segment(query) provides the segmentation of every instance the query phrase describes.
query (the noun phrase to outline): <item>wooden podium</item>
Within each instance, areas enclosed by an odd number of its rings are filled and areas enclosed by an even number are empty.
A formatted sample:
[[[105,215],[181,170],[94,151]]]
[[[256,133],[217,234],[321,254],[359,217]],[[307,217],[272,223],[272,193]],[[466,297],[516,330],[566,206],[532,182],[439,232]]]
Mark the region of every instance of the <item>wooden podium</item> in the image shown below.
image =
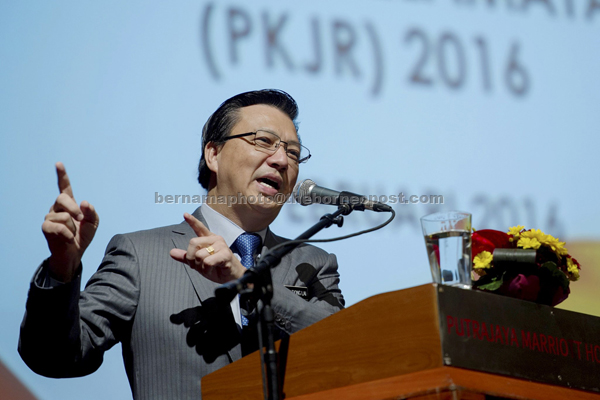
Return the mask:
[[[600,399],[600,318],[486,293],[429,284],[408,289],[373,296],[333,315],[291,336],[284,387],[286,399],[302,400],[333,399],[487,399],[496,398],[552,400],[557,399]],[[203,399],[263,399],[259,353],[254,353],[203,378],[202,383]]]

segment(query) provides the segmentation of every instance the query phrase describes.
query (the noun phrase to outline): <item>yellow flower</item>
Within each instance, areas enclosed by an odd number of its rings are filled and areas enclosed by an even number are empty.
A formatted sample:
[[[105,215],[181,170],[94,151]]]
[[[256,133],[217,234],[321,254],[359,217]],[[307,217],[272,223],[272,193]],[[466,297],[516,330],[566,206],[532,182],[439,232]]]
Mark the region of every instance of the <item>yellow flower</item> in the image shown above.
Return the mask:
[[[491,268],[491,263],[493,259],[493,257],[491,253],[487,251],[481,251],[473,260],[473,268],[476,269],[480,269]]]
[[[519,239],[520,237],[520,233],[524,228],[525,227],[520,225],[518,226],[517,226],[509,228],[508,235],[511,235],[511,237],[509,237],[509,241],[512,242]]]
[[[545,243],[547,239],[546,238],[547,235],[545,234],[540,230],[531,229],[531,230],[526,231],[521,234],[521,237],[528,238],[533,238],[537,239],[540,244]]]
[[[520,226],[513,226],[509,228],[508,229],[508,234],[517,237],[521,234],[521,232],[525,227],[522,225],[518,225]]]
[[[565,256],[569,253],[565,247],[564,248],[565,242],[561,242],[556,238],[550,235],[546,235],[546,241],[541,243],[548,246],[559,256]]]
[[[562,256],[566,256],[568,253],[567,249],[564,246],[566,242],[561,242],[556,238],[550,235],[545,234],[540,229],[534,230],[533,229],[524,232],[521,234],[521,238],[518,243],[519,247],[523,243],[523,248],[531,248],[538,249],[540,246],[536,242],[542,245],[550,247],[555,254],[560,258]],[[520,241],[524,238],[533,240],[531,241]],[[528,247],[524,246],[528,243]]]
[[[571,275],[569,279],[574,281],[578,280],[580,276],[578,266],[572,261],[571,257],[567,257],[567,265],[568,271]]]
[[[516,245],[524,249],[532,248],[538,250],[541,245],[540,241],[538,239],[534,238],[521,237]]]

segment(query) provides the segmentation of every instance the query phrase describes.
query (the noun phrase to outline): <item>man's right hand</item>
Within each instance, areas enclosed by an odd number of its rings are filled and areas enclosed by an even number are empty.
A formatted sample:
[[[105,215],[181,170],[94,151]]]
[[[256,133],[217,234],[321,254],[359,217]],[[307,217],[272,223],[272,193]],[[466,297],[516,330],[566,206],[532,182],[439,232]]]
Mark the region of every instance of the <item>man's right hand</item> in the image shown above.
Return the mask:
[[[64,165],[59,162],[55,164],[58,179],[59,195],[46,216],[42,226],[42,230],[46,238],[51,254],[49,261],[50,274],[53,278],[63,282],[68,282],[72,280],[79,266],[84,252],[91,242],[99,224],[99,218],[93,206],[84,200],[79,207],[74,198],[70,182]]]

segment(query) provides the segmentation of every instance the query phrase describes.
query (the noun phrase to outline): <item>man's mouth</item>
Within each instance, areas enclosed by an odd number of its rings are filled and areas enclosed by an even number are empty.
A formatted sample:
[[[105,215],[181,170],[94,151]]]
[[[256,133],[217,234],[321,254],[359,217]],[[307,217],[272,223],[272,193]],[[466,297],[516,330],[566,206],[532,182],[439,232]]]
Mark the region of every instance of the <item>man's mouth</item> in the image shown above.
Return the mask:
[[[264,177],[263,178],[259,178],[258,181],[262,184],[266,186],[268,186],[276,190],[279,190],[280,186],[280,183],[268,178]]]

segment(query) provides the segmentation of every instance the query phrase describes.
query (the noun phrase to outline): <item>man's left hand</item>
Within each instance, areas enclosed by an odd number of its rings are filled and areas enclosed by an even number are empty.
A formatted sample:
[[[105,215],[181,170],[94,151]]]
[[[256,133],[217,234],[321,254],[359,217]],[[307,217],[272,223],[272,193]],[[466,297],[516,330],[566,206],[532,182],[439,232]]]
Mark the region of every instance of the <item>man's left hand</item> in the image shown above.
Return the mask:
[[[239,278],[245,273],[246,269],[229,248],[222,237],[214,234],[200,221],[192,215],[185,213],[184,219],[194,231],[198,237],[191,239],[187,250],[173,248],[170,252],[171,257],[180,262],[187,264],[208,279],[218,283],[225,283]]]

